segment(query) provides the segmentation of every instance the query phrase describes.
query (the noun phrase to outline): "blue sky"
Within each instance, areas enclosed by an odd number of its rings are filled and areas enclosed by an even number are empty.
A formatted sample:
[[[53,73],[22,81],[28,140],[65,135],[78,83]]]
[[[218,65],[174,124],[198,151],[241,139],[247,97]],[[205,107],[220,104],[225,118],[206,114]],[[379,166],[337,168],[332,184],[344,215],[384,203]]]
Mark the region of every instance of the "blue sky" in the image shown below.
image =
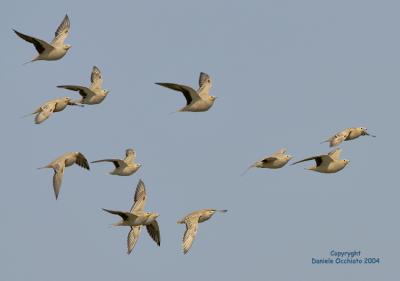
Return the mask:
[[[398,220],[400,191],[397,186],[399,98],[400,39],[398,35],[400,3],[393,1],[120,1],[39,1],[4,1],[0,13],[2,45],[0,74],[3,96],[1,115],[2,147],[0,202],[1,239],[0,248],[0,280],[142,279],[241,280],[338,280],[392,280],[399,276],[398,259],[400,230]],[[343,171],[330,176],[303,170],[307,165],[288,166],[276,171],[258,169],[239,176],[252,162],[285,146],[296,160],[330,151],[329,146],[319,143],[342,128],[365,125],[377,138],[366,137],[342,144],[342,157],[352,161]],[[126,210],[130,208],[135,187],[140,177],[145,182],[148,194],[147,210],[160,213],[161,243],[160,248],[143,232],[132,254],[126,255],[127,228],[110,228],[117,218],[103,212],[101,208]],[[68,108],[40,125],[34,125],[32,119],[20,117],[50,99],[67,95],[77,98],[77,94],[55,87],[61,84],[88,84],[93,64],[102,70],[105,88],[112,91],[102,104],[83,108]],[[67,169],[58,201],[54,200],[51,170],[36,170],[67,151],[81,151],[90,160],[122,157],[129,146],[137,150],[137,161],[144,165],[131,177],[110,176],[111,164],[92,164],[90,173],[76,166]],[[58,25],[67,12],[71,21],[70,35],[65,42],[73,46],[62,60],[21,65],[35,56],[34,47],[15,36],[12,29],[50,41]],[[158,86],[153,82],[176,82],[196,87],[200,71],[210,74],[213,80],[212,94],[219,98],[212,109],[205,113],[169,113],[184,106],[185,100],[180,94]],[[218,214],[200,226],[197,238],[190,252],[185,257],[181,251],[181,239],[185,228],[175,222],[189,212],[203,208],[229,209],[227,214]],[[311,257],[328,257],[331,250],[361,250],[363,257],[381,257],[380,265],[311,265]]]

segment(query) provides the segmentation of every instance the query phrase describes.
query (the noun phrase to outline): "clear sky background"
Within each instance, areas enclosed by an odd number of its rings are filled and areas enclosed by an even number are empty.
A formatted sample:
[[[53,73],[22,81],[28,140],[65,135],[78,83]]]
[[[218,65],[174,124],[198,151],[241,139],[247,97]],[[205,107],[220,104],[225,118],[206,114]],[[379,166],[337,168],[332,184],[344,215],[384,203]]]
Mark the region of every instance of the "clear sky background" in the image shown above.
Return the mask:
[[[398,165],[400,68],[399,1],[207,1],[38,1],[3,1],[0,10],[1,41],[0,74],[2,93],[1,127],[0,250],[0,280],[193,280],[394,280],[400,277],[398,262],[400,247]],[[328,145],[319,143],[342,128],[365,125],[377,138],[364,137],[342,144],[342,157],[351,161],[343,171],[330,175],[303,170],[313,163],[305,163],[276,170],[253,169],[244,176],[239,175],[252,163],[284,146],[297,159],[330,151]],[[131,207],[134,190],[140,177],[145,182],[148,194],[147,210],[160,213],[161,247],[156,246],[144,230],[131,256],[126,255],[127,228],[109,227],[119,218],[103,212],[101,208],[127,210]],[[33,124],[33,118],[20,118],[48,100],[68,95],[77,99],[77,93],[55,88],[61,84],[88,85],[93,64],[102,70],[105,88],[112,91],[101,105],[67,108],[40,125]],[[129,146],[137,150],[137,161],[144,166],[130,178],[107,175],[112,169],[111,163],[93,164],[90,172],[75,166],[67,168],[58,202],[54,198],[51,170],[36,170],[65,152],[80,151],[90,160],[122,157]],[[179,93],[157,86],[153,82],[176,82],[196,87],[200,71],[210,74],[213,80],[212,95],[219,97],[209,112],[168,114],[185,105],[185,99]],[[21,65],[36,55],[35,47],[15,36],[12,29],[50,41],[66,12],[71,20],[70,35],[65,42],[73,46],[62,60]],[[181,251],[181,241],[185,227],[175,222],[186,214],[201,208],[229,209],[228,214],[216,214],[211,220],[200,225],[197,237],[189,253],[184,256]],[[363,257],[380,257],[380,265],[311,265],[311,257],[328,257],[331,250],[360,250]]]

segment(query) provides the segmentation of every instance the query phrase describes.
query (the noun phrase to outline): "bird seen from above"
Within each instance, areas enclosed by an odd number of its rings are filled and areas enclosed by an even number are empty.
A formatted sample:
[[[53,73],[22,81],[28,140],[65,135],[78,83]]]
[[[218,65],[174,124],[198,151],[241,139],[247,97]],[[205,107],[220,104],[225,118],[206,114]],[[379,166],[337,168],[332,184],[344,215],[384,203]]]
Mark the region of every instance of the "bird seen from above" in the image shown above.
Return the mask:
[[[109,213],[120,216],[122,220],[112,225],[115,226],[128,226],[131,228],[127,239],[127,245],[128,249],[127,253],[130,254],[135,246],[140,234],[142,226],[146,226],[147,231],[150,236],[159,247],[160,245],[160,232],[158,223],[156,219],[160,214],[154,213],[145,212],[144,209],[147,199],[147,195],[144,183],[142,180],[139,180],[135,193],[134,198],[134,202],[129,212],[117,211],[112,210],[104,209],[103,210]]]
[[[331,148],[338,145],[344,141],[349,141],[357,138],[361,136],[366,136],[377,137],[374,135],[372,135],[367,132],[367,128],[363,127],[355,127],[351,128],[347,128],[337,133],[333,136],[321,143],[329,142]]]
[[[262,168],[277,169],[281,168],[287,164],[292,158],[292,156],[287,154],[286,153],[287,149],[286,148],[282,148],[273,154],[269,156],[268,156],[261,160],[256,162],[249,167],[242,175],[246,173],[249,169],[254,168]]]
[[[38,108],[33,112],[29,114],[24,116],[24,117],[36,114],[35,119],[35,124],[40,124],[49,118],[53,113],[54,112],[59,112],[64,110],[68,105],[73,106],[83,106],[83,105],[73,102],[70,97],[62,97],[60,98],[59,98],[48,101]]]
[[[340,148],[336,148],[336,149],[330,152],[326,155],[322,155],[310,157],[296,162],[290,165],[294,165],[303,162],[311,160],[315,160],[316,164],[316,165],[308,168],[308,170],[310,170],[322,173],[335,173],[342,170],[349,162],[349,160],[343,159],[339,159],[342,150]]]
[[[198,224],[208,220],[217,212],[227,213],[227,210],[206,209],[202,209],[202,210],[195,211],[187,215],[181,220],[176,223],[181,224],[185,224],[186,226],[186,230],[183,237],[183,241],[182,245],[183,253],[185,254],[188,252],[192,245],[196,236],[198,229]]]
[[[209,95],[210,90],[212,85],[210,76],[208,74],[201,72],[199,78],[199,88],[197,91],[190,87],[185,85],[170,83],[161,83],[157,82],[156,84],[182,93],[186,99],[186,105],[177,112],[203,112],[209,110],[214,103],[216,97]]]
[[[82,98],[76,101],[82,104],[92,105],[101,103],[106,97],[110,91],[102,88],[103,81],[101,72],[99,68],[93,65],[91,76],[91,84],[89,88],[88,87],[73,85],[60,85],[56,87],[62,88],[74,91],[78,91]]]
[[[63,20],[55,32],[55,36],[51,43],[47,43],[46,41],[30,36],[26,35],[15,30],[14,31],[19,37],[28,42],[32,43],[38,52],[37,56],[27,63],[32,62],[39,60],[48,60],[46,61],[58,60],[65,56],[65,55],[71,47],[71,45],[64,44],[64,42],[67,37],[69,33],[70,25],[70,21],[68,15],[65,15]]]
[[[132,149],[127,149],[126,151],[126,155],[125,159],[122,160],[118,159],[104,159],[91,162],[91,163],[106,162],[111,162],[114,164],[115,168],[114,170],[109,173],[109,174],[114,175],[125,176],[129,176],[136,172],[142,165],[138,163],[135,163],[136,154],[134,150]]]
[[[87,160],[83,154],[79,152],[70,152],[64,154],[53,161],[49,164],[38,169],[52,168],[54,170],[53,181],[53,186],[56,199],[58,199],[58,197],[60,190],[63,178],[65,168],[70,166],[76,164],[85,169],[90,170],[90,168]]]

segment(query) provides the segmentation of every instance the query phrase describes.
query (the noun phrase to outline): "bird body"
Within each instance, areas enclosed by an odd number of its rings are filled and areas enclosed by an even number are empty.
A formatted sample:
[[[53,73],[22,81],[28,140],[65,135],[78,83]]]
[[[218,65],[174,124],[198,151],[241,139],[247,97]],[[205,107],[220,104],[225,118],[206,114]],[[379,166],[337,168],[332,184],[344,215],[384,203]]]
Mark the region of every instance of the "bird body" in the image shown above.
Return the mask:
[[[146,191],[145,186],[142,180],[139,180],[135,193],[134,198],[134,202],[129,212],[117,211],[112,210],[104,209],[103,210],[109,213],[120,216],[122,220],[112,225],[115,226],[127,226],[131,227],[127,240],[128,252],[126,253],[130,254],[135,246],[140,234],[141,228],[145,226],[150,237],[160,246],[160,232],[157,220],[159,214],[155,213],[145,212],[144,209],[147,199],[147,195]]]
[[[49,164],[39,169],[47,168],[51,168],[54,170],[53,181],[53,186],[55,194],[57,200],[60,191],[65,167],[68,167],[74,164],[76,164],[88,170],[90,169],[89,165],[87,160],[83,154],[79,152],[70,152],[62,155],[53,161]]]
[[[104,159],[91,162],[91,163],[106,162],[111,162],[115,165],[115,169],[109,173],[112,175],[127,176],[129,176],[136,172],[141,166],[141,164],[137,163],[135,163],[136,154],[134,150],[132,149],[127,149],[126,151],[126,155],[125,159],[122,160],[118,159]]]
[[[60,85],[56,87],[74,91],[78,91],[82,98],[76,101],[77,102],[83,104],[93,105],[101,103],[108,95],[109,91],[102,88],[102,84],[103,80],[102,77],[101,72],[97,66],[93,66],[91,77],[91,83],[90,87],[81,86],[73,85]]]
[[[296,162],[291,165],[311,160],[315,160],[316,164],[316,165],[308,168],[308,170],[310,170],[322,173],[335,173],[343,169],[349,162],[349,160],[344,159],[340,159],[341,149],[337,148],[326,155],[322,155],[310,157]]]
[[[215,101],[216,97],[209,95],[210,90],[212,85],[210,76],[208,74],[201,72],[199,79],[199,88],[197,91],[190,87],[185,85],[170,83],[155,83],[158,85],[177,91],[182,92],[182,93],[186,99],[187,103],[184,107],[178,110],[178,112],[202,112],[207,111],[211,108]]]
[[[248,168],[243,174],[244,174],[250,169],[255,167],[256,168],[262,168],[277,169],[281,168],[287,164],[292,158],[292,156],[287,154],[286,153],[287,149],[286,148],[282,148],[273,154],[264,158],[263,160],[257,161]]]
[[[65,15],[64,19],[56,30],[55,37],[51,43],[47,43],[46,41],[21,33],[15,30],[14,31],[18,36],[24,40],[33,44],[37,50],[38,54],[35,58],[30,61],[31,62],[39,60],[45,60],[49,61],[58,60],[64,57],[65,55],[71,47],[70,45],[64,44],[64,40],[67,38],[69,31],[70,27],[70,23],[68,15]]]
[[[35,118],[35,122],[36,124],[40,124],[49,118],[53,113],[54,112],[58,112],[62,111],[69,105],[78,105],[71,100],[71,98],[67,97],[61,97],[63,98],[59,98],[48,101],[38,108],[32,113],[25,116],[36,114]]]
[[[377,137],[374,135],[372,135],[368,133],[366,128],[364,127],[355,127],[351,128],[347,128],[337,133],[336,134],[325,141],[323,142],[328,142],[330,143],[330,147],[333,147],[338,145],[344,141],[349,141],[357,138],[361,136],[366,136]]]
[[[186,230],[184,234],[183,239],[182,248],[185,255],[188,252],[192,245],[196,236],[198,228],[198,224],[208,220],[217,212],[221,212],[224,213],[228,211],[226,210],[207,209],[203,209],[201,210],[195,211],[185,216],[185,217],[176,223],[181,224],[185,224],[186,226]]]

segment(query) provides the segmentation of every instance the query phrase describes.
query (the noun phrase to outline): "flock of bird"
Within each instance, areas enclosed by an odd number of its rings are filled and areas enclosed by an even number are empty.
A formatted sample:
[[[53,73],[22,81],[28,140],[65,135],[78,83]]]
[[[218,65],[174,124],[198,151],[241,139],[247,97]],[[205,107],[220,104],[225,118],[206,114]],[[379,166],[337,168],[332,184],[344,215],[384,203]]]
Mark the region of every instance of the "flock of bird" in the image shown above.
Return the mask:
[[[127,240],[128,254],[132,251],[139,237],[141,228],[145,226],[151,238],[160,246],[160,231],[157,219],[159,214],[144,211],[147,198],[146,188],[143,181],[139,180],[134,196],[134,203],[129,211],[119,211],[104,209],[103,210],[114,215],[118,215],[122,219],[113,226],[128,226],[130,229]],[[61,85],[56,87],[79,92],[81,99],[73,100],[67,96],[47,101],[33,112],[27,115],[35,115],[35,123],[40,124],[49,118],[53,113],[62,111],[68,106],[80,106],[100,104],[106,98],[110,91],[102,88],[103,80],[99,67],[93,66],[91,77],[91,83],[89,87],[74,85]],[[186,105],[177,112],[204,112],[210,109],[217,98],[209,94],[212,85],[210,75],[200,72],[198,91],[189,86],[172,83],[156,83],[156,84],[182,93],[186,100]],[[70,27],[70,21],[67,14],[56,31],[54,39],[49,44],[45,41],[13,30],[23,40],[33,44],[39,54],[29,62],[41,60],[51,61],[63,58],[72,46],[64,43],[68,35]],[[80,152],[70,152],[62,155],[40,169],[49,168],[54,170],[53,181],[53,186],[56,199],[58,198],[63,178],[65,168],[75,164],[88,170],[90,169],[88,159]],[[203,209],[190,213],[177,222],[186,225],[186,230],[183,237],[182,247],[184,255],[188,252],[192,245],[197,233],[199,223],[206,221],[218,212],[224,213],[228,210]],[[343,169],[348,164],[349,160],[340,159],[341,149],[337,148],[326,154],[309,157],[291,164],[293,165],[307,161],[315,160],[315,165],[307,169],[322,173],[335,173]],[[93,161],[90,163],[111,162],[116,167],[110,173],[111,175],[130,176],[140,169],[141,164],[135,162],[136,154],[133,149],[127,149],[125,159],[105,159]],[[243,173],[252,168],[261,168],[278,169],[284,167],[293,157],[285,153],[287,149],[283,148],[277,152],[254,163]],[[323,142],[329,142],[331,148],[345,141],[349,141],[362,136],[371,136],[364,127],[345,128]]]

